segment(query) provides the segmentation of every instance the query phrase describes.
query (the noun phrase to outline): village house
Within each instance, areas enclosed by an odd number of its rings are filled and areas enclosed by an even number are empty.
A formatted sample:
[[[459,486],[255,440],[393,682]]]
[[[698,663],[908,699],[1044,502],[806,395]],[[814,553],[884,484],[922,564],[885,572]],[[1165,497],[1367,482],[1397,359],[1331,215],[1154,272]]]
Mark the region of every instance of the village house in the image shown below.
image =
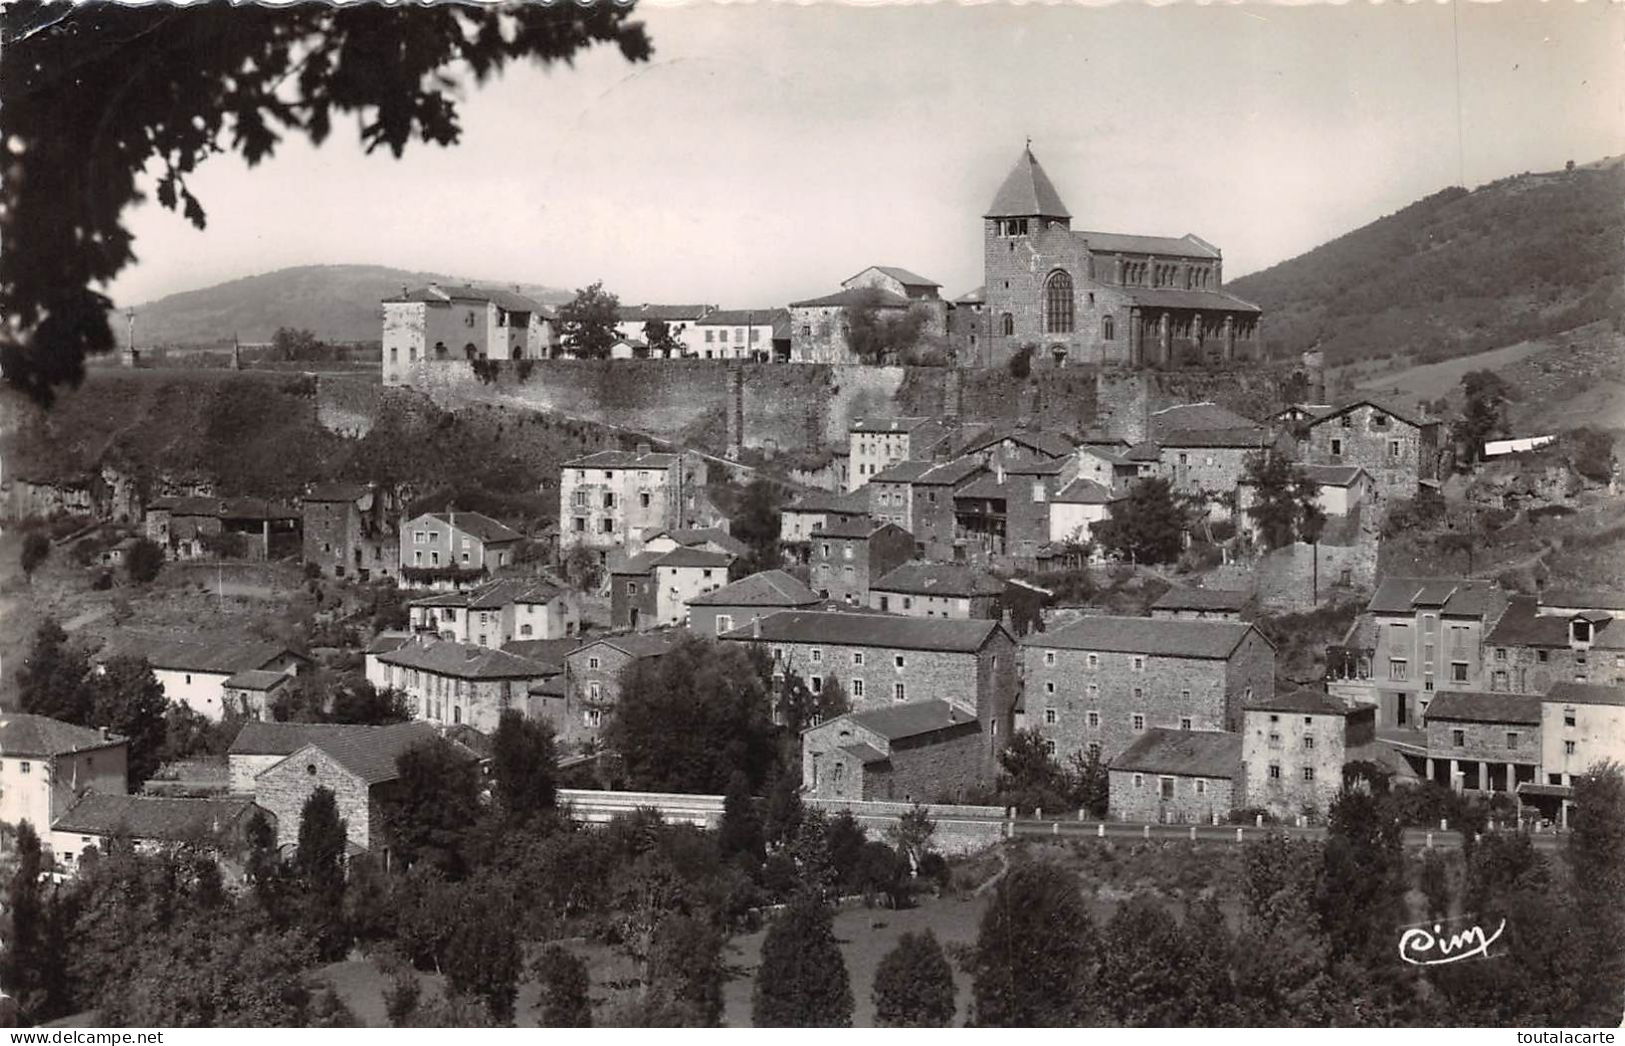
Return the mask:
[[[286,850],[296,845],[305,804],[318,787],[331,790],[346,828],[347,856],[372,852],[388,868],[391,860],[384,824],[384,808],[398,789],[400,756],[435,739],[438,730],[430,723],[414,722],[376,728],[365,733],[347,732],[316,737],[260,773],[254,779],[254,802],[275,818],[278,847]],[[471,764],[480,760],[477,754],[452,740],[452,750]]]
[[[780,544],[786,547],[786,556],[804,563],[811,557],[809,544],[814,530],[826,526],[852,523],[869,515],[869,493],[863,489],[841,493],[819,491],[806,494],[780,511]]]
[[[732,555],[695,548],[678,548],[662,554],[651,565],[655,595],[655,619],[658,626],[672,626],[686,624],[689,616],[689,599],[714,591],[728,583],[729,569],[734,560]]]
[[[645,343],[646,354],[650,323],[665,323],[667,333],[679,345],[679,354],[684,357],[696,357],[700,355],[702,344],[698,324],[717,308],[713,304],[679,304],[673,305],[644,303],[640,305],[622,305],[618,311],[617,334],[624,340]]]
[[[640,551],[643,539],[658,532],[691,525],[691,507],[707,480],[706,461],[695,453],[656,453],[643,443],[634,451],[602,451],[566,462],[561,466],[559,491],[561,547],[583,546],[603,552],[616,546],[632,552]]]
[[[912,482],[911,530],[921,553],[929,559],[944,560],[953,558],[957,534],[955,508],[955,493],[984,476],[991,474],[977,457],[963,457],[931,466]]]
[[[775,569],[752,574],[712,591],[689,599],[689,627],[694,634],[703,637],[719,636],[738,627],[745,627],[760,618],[785,610],[812,609],[821,603],[820,597],[807,586],[784,571]]]
[[[512,289],[464,286],[443,288],[432,283],[414,290],[403,287],[400,296],[382,300],[382,373],[385,386],[411,384],[413,367],[420,362],[539,359],[554,353],[559,337],[554,315],[546,306]]]
[[[1075,456],[1078,461],[1080,478],[1091,480],[1118,493],[1124,492],[1133,480],[1154,473],[1160,458],[1153,445],[1146,445],[1151,451],[1151,460],[1143,461],[1129,458],[1131,444],[1122,440],[1087,440],[1076,447]]]
[[[1317,489],[1316,504],[1328,520],[1346,518],[1373,498],[1375,489],[1370,475],[1360,466],[1298,465],[1298,469]],[[1254,536],[1254,540],[1261,540],[1262,529],[1250,513],[1259,502],[1256,487],[1250,480],[1242,479],[1237,484],[1237,501],[1241,520]]]
[[[459,643],[500,648],[520,639],[557,639],[574,635],[580,626],[579,602],[573,593],[545,581],[513,579],[498,581],[477,590],[445,593],[414,600],[408,606],[410,628],[415,632],[425,632]]]
[[[642,547],[644,552],[664,553],[683,548],[725,554],[735,558],[747,557],[752,551],[744,542],[734,537],[721,527],[690,527],[660,531],[645,538]]]
[[[629,556],[611,555],[609,573],[611,609],[611,628],[617,630],[647,630],[655,627],[658,619],[658,588],[652,565],[666,553],[645,551]]]
[[[992,342],[986,303],[986,287],[978,287],[948,302],[947,321],[947,335],[954,352],[956,362],[961,366],[990,366]]]
[[[1182,620],[1101,615],[1088,616],[1057,630],[1030,634],[1022,644],[1024,703],[1029,723],[1040,732],[1052,753],[1062,760],[1093,750],[1109,763],[1153,728],[1239,732],[1246,704],[1274,696],[1275,649],[1256,627],[1243,622]]]
[[[1238,793],[1238,806],[1261,809],[1286,822],[1302,814],[1325,815],[1343,784],[1343,768],[1355,752],[1375,739],[1375,709],[1370,706],[1347,706],[1320,690],[1294,687],[1246,704],[1241,738],[1244,790]]]
[[[844,714],[802,731],[803,793],[812,798],[904,802],[957,802],[991,784],[981,723],[967,710],[944,700],[924,700]]]
[[[385,674],[388,688],[405,693],[415,718],[442,725],[466,723],[483,732],[494,732],[502,713],[510,708],[530,713],[529,690],[552,674],[547,665],[498,649],[422,636],[391,651],[376,655],[376,661]]]
[[[1540,808],[1555,812],[1554,820],[1567,825],[1574,779],[1608,760],[1625,765],[1625,687],[1559,681],[1541,700],[1540,742],[1542,775],[1537,786],[1520,786],[1521,797]]]
[[[834,492],[844,492],[849,490],[848,479],[850,475],[850,451],[848,446],[805,448],[787,453],[783,460],[789,480],[796,485]]]
[[[1491,633],[1508,606],[1508,596],[1490,581],[1465,579],[1390,577],[1383,579],[1352,631],[1362,639],[1347,650],[1354,669],[1329,684],[1334,695],[1346,702],[1377,705],[1377,728],[1418,728],[1424,723],[1429,703],[1439,691],[1488,691],[1482,641]]]
[[[402,525],[399,536],[400,579],[407,584],[420,587],[454,588],[486,579],[496,571],[515,564],[521,534],[480,512],[449,511],[423,514]]]
[[[200,798],[94,793],[85,794],[50,825],[48,845],[65,874],[77,874],[87,850],[105,851],[115,839],[129,841],[137,852],[150,852],[167,846],[182,845],[209,854],[222,865],[227,881],[239,881],[249,844],[247,826],[257,806],[250,798]]]
[[[1108,806],[1110,819],[1138,823],[1218,824],[1227,818],[1247,786],[1241,759],[1241,737],[1236,733],[1155,728],[1145,731],[1130,746],[1111,761],[1108,770]]]
[[[284,689],[293,683],[295,677],[281,670],[249,669],[235,673],[221,683],[223,707],[228,714],[250,720],[266,719],[272,717],[272,708]]]
[[[267,720],[249,720],[242,724],[227,751],[228,790],[231,795],[252,796],[257,775],[311,742],[352,733],[362,733],[387,729],[381,726],[323,723],[280,722]]]
[[[1011,428],[992,428],[972,435],[964,441],[959,454],[971,457],[990,467],[996,464],[1009,468],[1034,462],[1057,461],[1072,456],[1077,448],[1074,441],[1064,434],[1019,426]]]
[[[1539,696],[1451,691],[1439,694],[1429,703],[1425,717],[1426,753],[1425,778],[1460,791],[1515,793],[1521,783],[1536,783],[1540,781],[1542,708]]]
[[[789,305],[791,362],[844,364],[860,362],[849,343],[851,311],[871,310],[878,316],[895,322],[912,312],[919,315],[922,335],[946,337],[948,304],[940,298],[938,284],[898,267],[872,266],[842,282],[842,290],[826,296],[794,302]]]
[[[227,682],[245,672],[260,671],[294,676],[312,666],[311,659],[279,643],[238,635],[182,640],[152,638],[133,632],[116,634],[95,657],[99,665],[118,653],[145,657],[167,698],[217,722],[228,712],[242,715],[245,707],[241,699],[243,686],[234,687],[235,701],[227,701]],[[270,693],[269,684],[258,677],[244,677],[257,680],[258,694]]]
[[[1246,592],[1174,586],[1153,602],[1150,609],[1152,617],[1180,620],[1205,620],[1240,621],[1242,612],[1250,598]]]
[[[1005,583],[991,574],[962,564],[907,562],[888,572],[870,585],[869,606],[883,612],[899,613],[907,616],[1001,620],[1004,612]]]
[[[45,716],[0,710],[0,822],[13,828],[28,820],[43,839],[55,819],[86,791],[118,795],[127,793],[127,739],[103,731],[78,726]]]
[[[225,498],[194,496],[164,496],[147,503],[145,517],[146,536],[161,548],[169,559],[184,560],[210,557],[265,561],[299,554],[301,547],[301,516],[291,508],[259,498]]]
[[[691,633],[686,629],[669,629],[654,632],[608,635],[587,642],[568,653],[565,658],[566,694],[562,710],[549,716],[561,744],[578,747],[598,740],[609,714],[618,703],[623,672],[630,665],[663,656]]]
[[[928,461],[950,436],[946,427],[937,419],[916,417],[872,417],[855,419],[849,427],[850,474],[847,489],[857,490],[887,468],[904,461]]]
[[[858,612],[784,611],[724,634],[723,641],[758,643],[771,652],[776,677],[794,673],[815,693],[821,693],[826,680],[839,680],[854,711],[887,708],[910,702],[942,700],[961,709],[981,722],[982,773],[990,773],[997,752],[1011,732],[1016,693],[1016,643],[1000,623],[988,620],[956,620]]]
[[[1211,402],[1170,407],[1151,416],[1152,441],[1158,449],[1158,473],[1168,479],[1176,492],[1207,496],[1221,517],[1229,512],[1220,496],[1235,491],[1246,473],[1249,459],[1260,454],[1290,450],[1291,440]]]
[[[1077,460],[1070,457],[1061,460],[1033,461],[1008,467],[997,464],[988,472],[954,491],[955,537],[953,559],[995,565],[1029,565],[1051,538],[1051,500],[1076,479]]]
[[[911,534],[894,524],[876,522],[865,517],[851,523],[830,525],[813,531],[811,542],[811,587],[823,597],[860,606],[868,605],[870,582],[912,558],[915,552],[915,541]]]
[[[920,476],[937,466],[934,462],[922,460],[900,461],[883,469],[869,480],[858,492],[868,494],[868,515],[877,522],[894,524],[913,533],[913,484]]]
[[[694,322],[698,357],[706,359],[752,360],[767,362],[773,361],[774,326],[788,320],[788,311],[783,309],[751,309],[747,310],[713,310]]]
[[[374,484],[332,483],[315,486],[302,499],[303,562],[317,567],[323,576],[339,578],[353,577],[361,581],[395,576],[398,566],[400,506],[391,492]]]
[[[1308,464],[1339,466],[1354,465],[1362,467],[1371,478],[1374,492],[1379,497],[1415,497],[1421,481],[1439,479],[1440,423],[1416,411],[1368,399],[1358,399],[1307,421],[1304,456]]]
[[[1620,686],[1625,683],[1625,593],[1551,589],[1538,596],[1510,596],[1507,608],[1484,641],[1489,691],[1545,695],[1556,682],[1573,682]]]
[[[1048,541],[1057,544],[1081,544],[1093,541],[1094,527],[1110,518],[1113,506],[1123,499],[1109,488],[1097,481],[1079,476],[1049,498],[1049,516]]]

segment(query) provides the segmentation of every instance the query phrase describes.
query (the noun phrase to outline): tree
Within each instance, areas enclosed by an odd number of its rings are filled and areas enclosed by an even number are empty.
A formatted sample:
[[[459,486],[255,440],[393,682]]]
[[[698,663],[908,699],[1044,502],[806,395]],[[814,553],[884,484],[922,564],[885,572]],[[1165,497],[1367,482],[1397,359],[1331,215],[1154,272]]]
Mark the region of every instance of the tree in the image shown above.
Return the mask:
[[[423,862],[452,879],[460,879],[468,869],[466,839],[480,812],[480,782],[478,766],[462,749],[443,737],[436,737],[401,754],[397,760],[398,777],[393,793],[383,809],[385,826],[395,853],[405,868]]]
[[[947,1027],[951,1025],[956,1007],[952,970],[940,944],[929,927],[921,934],[905,933],[878,965],[873,986],[873,997],[878,1025],[886,1027]]]
[[[584,544],[577,544],[570,547],[561,557],[560,566],[561,572],[566,580],[580,592],[595,592],[603,582],[604,574],[603,564],[597,552]]]
[[[532,963],[532,974],[541,986],[541,1025],[554,1028],[592,1028],[592,1009],[589,991],[590,983],[587,967],[583,960],[556,944],[547,946]]]
[[[344,927],[346,824],[339,814],[334,792],[319,785],[305,801],[302,809],[293,867],[300,888],[301,922],[315,944],[319,956],[326,962],[341,958],[348,949],[349,940]]]
[[[1462,417],[1455,427],[1458,440],[1464,444],[1469,463],[1481,461],[1485,440],[1502,430],[1504,405],[1513,397],[1513,390],[1500,376],[1491,371],[1481,369],[1466,373],[1460,381],[1467,397]]]
[[[679,358],[683,352],[683,344],[672,331],[669,323],[663,320],[648,320],[641,330],[651,358]]]
[[[769,786],[766,815],[764,819],[764,832],[766,843],[772,848],[781,848],[797,837],[804,814],[804,806],[801,799],[801,769],[798,761],[778,772]]]
[[[1427,918],[1437,920],[1445,919],[1450,915],[1451,895],[1448,865],[1441,851],[1430,848],[1424,851],[1419,877],[1419,886],[1425,900]]]
[[[757,863],[765,858],[765,850],[762,820],[756,808],[748,779],[742,771],[736,770],[729,777],[719,831],[718,844],[724,859],[744,854]]]
[[[309,329],[298,329],[283,326],[276,330],[272,338],[272,349],[278,359],[285,361],[314,360],[318,358],[325,344]]]
[[[723,1011],[723,985],[728,976],[723,957],[724,937],[711,922],[685,913],[675,913],[661,918],[654,935],[648,965],[649,973],[642,1008],[643,1022],[653,1026],[674,1027],[717,1027]]]
[[[380,690],[364,678],[346,680],[332,687],[328,710],[325,717],[328,722],[345,724],[384,725],[407,722],[412,718],[407,696],[403,691],[387,688]]]
[[[50,539],[47,534],[37,530],[30,530],[24,535],[20,552],[20,565],[27,580],[31,582],[32,574],[48,557],[51,549]]]
[[[1188,975],[1193,968],[1187,957],[1186,936],[1174,918],[1158,903],[1146,896],[1136,896],[1118,908],[1104,929],[1096,987],[1113,1026],[1138,1027],[1186,1026],[1189,1022],[1186,992]]]
[[[558,309],[562,343],[578,357],[593,359],[607,358],[614,343],[619,338],[618,331],[620,302],[617,296],[604,290],[601,281],[597,281],[584,288],[577,290],[575,298]]]
[[[910,307],[899,310],[894,307],[883,307],[883,293],[871,287],[858,291],[857,300],[843,309],[847,343],[856,357],[866,363],[879,364],[896,362],[903,354],[917,345],[923,332],[926,316],[922,310]]]
[[[131,580],[139,584],[146,584],[156,579],[164,564],[163,550],[154,542],[142,537],[127,551],[126,570]]]
[[[1157,564],[1175,561],[1182,549],[1189,521],[1187,511],[1176,497],[1168,480],[1160,477],[1149,477],[1135,483],[1126,498],[1113,504],[1110,518],[1094,525],[1093,531],[1103,547],[1119,556],[1141,564]]]
[[[1625,994],[1625,772],[1618,763],[1610,761],[1597,764],[1573,780],[1573,829],[1567,846],[1578,906],[1585,916],[1580,925],[1588,974],[1580,985],[1581,999],[1571,1023],[1590,1026],[1616,1019],[1619,1001]]]
[[[499,890],[483,879],[462,883],[457,922],[448,942],[446,969],[449,988],[453,993],[482,1001],[496,1025],[509,1026],[513,1020],[520,973],[523,967],[523,955],[514,920]]]
[[[1090,748],[1085,755],[1074,752],[1071,758],[1070,776],[1073,783],[1072,798],[1080,808],[1086,811],[1090,817],[1100,820],[1107,818],[1109,805],[1109,776],[1108,769],[1097,748]]]
[[[1013,733],[999,756],[999,773],[996,784],[999,799],[1002,804],[1016,807],[1020,812],[1029,812],[1035,809],[1059,810],[1067,806],[1069,788],[1063,771],[1048,752],[1046,739],[1038,729],[1030,728]]]
[[[1613,437],[1607,432],[1590,425],[1570,430],[1561,436],[1560,440],[1566,447],[1571,465],[1580,476],[1595,483],[1607,484],[1614,475]]]
[[[1267,549],[1277,549],[1296,541],[1312,542],[1317,540],[1326,517],[1318,502],[1319,488],[1301,468],[1283,455],[1259,453],[1248,456],[1244,481],[1251,484],[1255,500],[1246,510]]]
[[[807,727],[843,714],[851,709],[845,690],[833,676],[826,678],[818,692],[814,692],[803,677],[786,667],[778,684],[774,702],[776,714],[789,736],[794,737]]]
[[[491,771],[495,798],[508,817],[517,820],[531,819],[555,807],[557,782],[557,757],[553,729],[546,721],[527,718],[516,708],[503,711],[493,738]]]
[[[888,829],[887,836],[899,853],[908,863],[912,873],[918,873],[923,860],[932,852],[931,841],[937,827],[925,807],[916,802],[911,809],[900,816],[895,824]]]
[[[972,1025],[985,1027],[1064,1027],[1087,1023],[1096,933],[1075,877],[1057,865],[1035,862],[1015,864],[997,886],[983,918],[967,967],[973,978]]]
[[[20,3],[5,5],[0,31],[12,73],[0,85],[0,139],[7,143],[0,199],[0,240],[28,246],[0,257],[0,306],[13,321],[0,348],[0,366],[8,382],[48,405],[55,386],[81,381],[84,357],[114,348],[107,297],[91,288],[110,281],[135,258],[122,212],[142,199],[136,179],[150,164],[156,169],[158,202],[203,229],[206,215],[186,180],[211,153],[238,152],[252,166],[273,155],[283,134],[301,134],[319,145],[329,136],[335,117],[355,113],[367,152],[385,146],[398,158],[412,139],[449,146],[461,137],[458,72],[469,69],[478,83],[521,58],[551,65],[597,43],[614,43],[629,62],[646,61],[652,48],[641,24],[630,19],[632,5],[526,5],[508,8],[308,5],[250,8],[218,3],[163,7]]]
[[[45,899],[42,893],[40,880],[45,868],[40,839],[31,821],[24,819],[18,824],[16,838],[16,868],[6,889],[6,909],[10,924],[4,952],[0,954],[0,980],[17,1000],[20,1013],[25,1020],[35,1020],[46,1004],[46,988],[43,974],[50,962],[53,949],[47,935]]]
[[[621,696],[604,733],[604,742],[622,756],[631,789],[719,794],[736,768],[752,782],[762,781],[774,756],[766,684],[751,657],[736,644],[719,644],[690,637],[659,658],[634,661],[621,674]]]
[[[847,1027],[851,1026],[853,999],[846,964],[834,936],[830,910],[819,897],[807,890],[797,894],[768,930],[762,946],[762,959],[754,985],[752,1019],[756,1027]]]
[[[96,692],[90,678],[89,661],[83,651],[69,643],[67,633],[54,618],[46,617],[38,626],[18,677],[18,696],[20,707],[24,712],[46,716],[78,725],[90,725],[95,708]]]
[[[779,545],[781,507],[783,499],[782,488],[766,478],[758,477],[746,486],[732,521],[730,533],[749,547],[750,553],[740,568],[745,575],[779,567],[781,559]]]
[[[1328,810],[1328,829],[1315,907],[1330,947],[1331,960],[1350,958],[1362,960],[1388,947],[1391,928],[1401,923],[1398,901],[1405,889],[1400,825],[1380,798],[1366,791],[1341,789]]]
[[[95,701],[92,721],[127,739],[127,782],[130,791],[135,792],[159,769],[167,736],[167,714],[169,702],[145,657],[121,655],[108,659],[100,677],[94,678]]]

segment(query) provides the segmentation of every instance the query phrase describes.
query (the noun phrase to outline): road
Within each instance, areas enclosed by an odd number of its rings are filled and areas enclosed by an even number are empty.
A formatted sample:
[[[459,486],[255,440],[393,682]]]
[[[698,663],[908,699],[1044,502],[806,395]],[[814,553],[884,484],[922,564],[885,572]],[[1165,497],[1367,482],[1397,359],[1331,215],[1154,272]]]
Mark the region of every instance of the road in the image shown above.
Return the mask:
[[[1236,843],[1257,840],[1272,832],[1278,832],[1292,838],[1323,839],[1327,831],[1321,827],[1208,825],[1146,825],[1123,823],[1027,818],[1007,822],[1015,835],[1078,838],[1177,840]],[[1404,831],[1404,845],[1409,849],[1437,848],[1445,850],[1459,850],[1463,843],[1462,833],[1454,830],[1442,831],[1411,828]],[[1550,852],[1562,848],[1566,842],[1565,835],[1543,831],[1533,836],[1535,849]]]

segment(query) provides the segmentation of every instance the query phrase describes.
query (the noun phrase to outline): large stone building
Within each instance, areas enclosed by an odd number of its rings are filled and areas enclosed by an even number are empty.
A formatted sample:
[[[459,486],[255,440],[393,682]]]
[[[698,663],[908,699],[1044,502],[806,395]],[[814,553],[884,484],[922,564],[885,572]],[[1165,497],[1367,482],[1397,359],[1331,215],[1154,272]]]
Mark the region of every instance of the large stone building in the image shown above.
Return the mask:
[[[1176,238],[1073,230],[1071,214],[1029,148],[1020,157],[984,215],[984,292],[990,325],[989,352],[971,357],[992,366],[1003,366],[1022,346],[1034,346],[1044,361],[1137,366],[1167,366],[1259,356],[1258,307],[1223,291],[1223,263],[1220,249],[1191,234]]]
[[[971,713],[944,700],[925,700],[846,714],[805,729],[802,736],[803,790],[810,798],[910,802],[960,802],[970,793],[991,784],[982,727]]]
[[[694,634],[705,637],[718,636],[739,627],[746,627],[756,620],[784,610],[813,609],[821,603],[820,597],[806,585],[782,570],[773,569],[752,574],[715,590],[689,599],[689,628]]]
[[[1217,824],[1227,817],[1235,805],[1235,799],[1246,787],[1240,755],[1242,742],[1238,734],[1203,730],[1179,730],[1156,728],[1145,731],[1108,766],[1109,812],[1111,819],[1139,823],[1172,823]]]
[[[1625,686],[1558,682],[1542,700],[1541,743],[1541,765],[1545,785],[1571,787],[1576,776],[1587,772],[1601,762],[1610,761],[1625,764]]]
[[[1622,686],[1625,682],[1625,594],[1601,591],[1551,590],[1539,596],[1514,596],[1484,642],[1488,691],[1545,695],[1558,681]]]
[[[407,583],[429,587],[455,587],[487,578],[495,571],[513,565],[521,538],[519,533],[496,520],[477,512],[448,512],[423,514],[403,524],[399,536],[400,577]]]
[[[375,577],[394,577],[398,568],[400,507],[392,492],[374,484],[332,483],[315,486],[302,498],[303,561],[314,566],[325,576],[367,581]]]
[[[421,638],[375,657],[385,672],[389,687],[405,693],[415,719],[442,725],[467,724],[486,733],[495,731],[502,712],[512,708],[528,714],[531,710],[530,691],[553,673],[547,665],[505,651],[432,638]]]
[[[848,486],[853,490],[861,487],[888,468],[905,461],[928,461],[949,436],[947,429],[937,419],[917,417],[872,417],[855,419],[850,426],[848,439],[851,465]]]
[[[1246,704],[1273,696],[1275,649],[1257,628],[1242,622],[1178,620],[1103,615],[1086,617],[1058,630],[1032,634],[1022,644],[1024,699],[1027,721],[1039,730],[1053,753],[1062,760],[1093,749],[1108,763],[1152,728],[1239,732]]]
[[[876,522],[865,517],[852,523],[831,525],[814,531],[810,545],[810,585],[821,597],[860,606],[868,606],[870,583],[913,558],[916,544],[911,534],[894,524]]]
[[[1349,706],[1319,690],[1296,688],[1247,703],[1241,741],[1244,785],[1237,805],[1262,809],[1284,820],[1306,813],[1325,814],[1342,785],[1342,771],[1352,752],[1371,742],[1374,736],[1374,709],[1370,706]]]
[[[565,657],[565,695],[561,707],[547,716],[554,726],[561,743],[578,746],[598,739],[610,713],[618,703],[623,675],[628,666],[662,657],[690,634],[686,629],[668,629],[654,632],[610,635],[585,643],[571,651]]]
[[[52,822],[86,791],[123,795],[127,790],[127,739],[44,716],[0,710],[0,822],[14,828],[26,819],[44,839]]]
[[[447,640],[486,647],[504,647],[514,640],[557,639],[573,636],[581,625],[577,596],[549,582],[517,579],[498,581],[477,590],[445,593],[412,601],[408,607],[410,628],[416,632],[426,632]]]
[[[1371,478],[1375,494],[1384,497],[1415,497],[1420,483],[1438,479],[1441,453],[1440,422],[1410,409],[1362,398],[1327,411],[1308,421],[1304,457],[1309,464],[1338,466],[1359,465]]]
[[[603,551],[617,546],[639,552],[643,538],[675,528],[705,525],[708,521],[687,519],[708,478],[705,462],[698,454],[655,453],[645,444],[632,451],[602,451],[563,463],[560,476],[560,550],[579,545]]]
[[[791,361],[817,363],[861,363],[850,342],[853,314],[862,311],[872,313],[880,323],[897,323],[912,313],[918,316],[921,335],[946,339],[948,306],[938,293],[939,285],[904,269],[890,266],[871,266],[842,282],[842,290],[826,296],[794,302],[790,304]]]
[[[1452,691],[1440,694],[1428,705],[1425,724],[1427,756],[1425,778],[1458,789],[1513,793],[1521,783],[1538,783],[1541,760],[1542,701],[1538,696]]]
[[[503,289],[465,286],[444,288],[433,283],[415,290],[402,289],[401,296],[382,300],[382,369],[384,385],[409,384],[412,366],[421,361],[536,359],[546,357],[558,343],[553,315],[545,306],[517,292]]]

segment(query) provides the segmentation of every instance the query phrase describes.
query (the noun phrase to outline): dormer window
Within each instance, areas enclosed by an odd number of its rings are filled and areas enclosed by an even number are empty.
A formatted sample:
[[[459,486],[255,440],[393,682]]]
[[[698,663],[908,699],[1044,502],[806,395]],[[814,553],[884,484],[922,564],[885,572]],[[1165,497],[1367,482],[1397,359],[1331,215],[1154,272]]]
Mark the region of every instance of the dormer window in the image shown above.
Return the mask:
[[[1571,621],[1571,641],[1575,643],[1591,643],[1593,634],[1591,622],[1583,618],[1576,618]]]

